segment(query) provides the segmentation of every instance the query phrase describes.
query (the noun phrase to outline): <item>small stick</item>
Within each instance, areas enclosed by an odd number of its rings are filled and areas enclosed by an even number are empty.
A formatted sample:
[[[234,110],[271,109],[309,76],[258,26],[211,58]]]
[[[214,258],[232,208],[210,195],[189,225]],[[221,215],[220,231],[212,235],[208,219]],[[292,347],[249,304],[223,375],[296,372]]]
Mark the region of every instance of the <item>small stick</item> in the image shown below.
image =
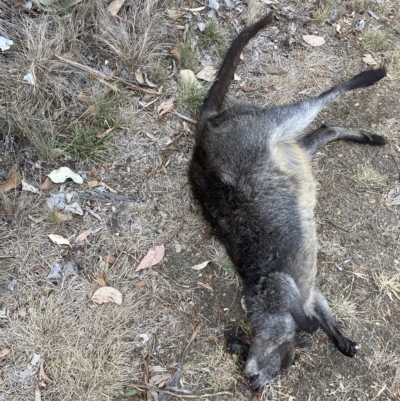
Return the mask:
[[[95,76],[102,82],[106,85],[108,86],[115,91],[118,92],[119,90],[118,88],[106,81],[110,78],[108,76],[92,68],[73,61],[69,60],[57,55],[54,56],[61,61],[62,61],[77,68],[81,69]]]
[[[179,364],[175,372],[167,382],[164,387],[167,392],[168,388],[176,386],[176,385],[179,380],[183,370],[184,365],[186,361],[185,360],[187,352],[191,344],[199,332],[201,327],[200,323],[195,329],[192,334],[182,353],[181,359]],[[167,401],[171,398],[169,396],[172,394],[167,394],[165,398],[163,394],[159,399],[161,401]],[[171,393],[174,394],[176,393]]]
[[[214,393],[204,394],[189,394],[179,395],[170,391],[160,389],[156,387],[145,385],[133,384],[132,386],[137,388],[140,389],[145,389],[151,391],[158,392],[175,397],[181,399],[188,398],[195,399],[211,397],[219,395],[234,395],[231,393],[226,391]]]
[[[176,111],[172,111],[172,113],[178,116],[184,120],[185,120],[194,124],[197,124],[197,121],[188,117],[187,117]]]

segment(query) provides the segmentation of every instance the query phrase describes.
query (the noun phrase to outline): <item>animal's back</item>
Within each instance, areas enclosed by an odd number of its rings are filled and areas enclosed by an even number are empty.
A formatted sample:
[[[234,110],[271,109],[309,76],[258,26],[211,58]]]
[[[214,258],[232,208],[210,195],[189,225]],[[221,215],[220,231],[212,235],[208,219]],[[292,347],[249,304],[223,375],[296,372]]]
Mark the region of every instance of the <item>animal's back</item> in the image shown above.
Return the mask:
[[[192,167],[192,173],[202,177],[203,186],[199,190],[205,216],[224,244],[243,279],[257,282],[260,276],[279,268],[282,272],[282,267],[295,278],[298,264],[309,265],[312,271],[315,263],[316,244],[315,227],[312,217],[315,201],[315,184],[305,153],[295,141],[275,142],[268,126],[263,125],[261,116],[266,114],[264,110],[252,105],[237,105],[227,111],[203,121],[202,134],[196,147],[195,153],[201,153]],[[310,249],[305,255],[303,249]]]

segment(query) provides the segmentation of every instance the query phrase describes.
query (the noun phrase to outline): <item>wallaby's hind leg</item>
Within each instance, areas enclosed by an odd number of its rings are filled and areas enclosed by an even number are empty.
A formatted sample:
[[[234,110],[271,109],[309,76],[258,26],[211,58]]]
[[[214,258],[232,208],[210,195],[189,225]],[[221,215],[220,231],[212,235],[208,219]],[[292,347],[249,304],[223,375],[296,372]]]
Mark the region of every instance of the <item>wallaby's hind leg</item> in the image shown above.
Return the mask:
[[[385,144],[386,142],[384,137],[361,130],[355,131],[343,127],[323,125],[321,127],[314,131],[299,139],[298,140],[299,145],[306,151],[307,155],[310,159],[319,148],[328,143],[337,140],[342,139],[370,145],[381,146]]]
[[[315,300],[314,309],[316,316],[319,320],[320,324],[323,329],[327,334],[330,339],[336,346],[342,354],[349,357],[353,357],[356,353],[357,349],[357,344],[343,336],[338,329],[330,308],[326,300],[322,294],[318,290],[315,293]]]

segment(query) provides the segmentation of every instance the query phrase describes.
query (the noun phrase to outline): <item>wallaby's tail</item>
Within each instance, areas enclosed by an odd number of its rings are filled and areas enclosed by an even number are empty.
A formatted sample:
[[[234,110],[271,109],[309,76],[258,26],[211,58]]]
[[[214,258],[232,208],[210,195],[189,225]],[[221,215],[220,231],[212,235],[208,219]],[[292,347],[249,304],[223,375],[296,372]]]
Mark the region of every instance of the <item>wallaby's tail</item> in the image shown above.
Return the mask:
[[[216,80],[210,89],[206,99],[203,104],[201,111],[202,113],[209,112],[215,112],[219,110],[221,106],[226,93],[234,74],[241,52],[250,39],[259,31],[272,21],[273,15],[274,14],[270,13],[262,19],[258,21],[258,22],[242,31],[239,35],[233,42],[229,49],[219,70]]]

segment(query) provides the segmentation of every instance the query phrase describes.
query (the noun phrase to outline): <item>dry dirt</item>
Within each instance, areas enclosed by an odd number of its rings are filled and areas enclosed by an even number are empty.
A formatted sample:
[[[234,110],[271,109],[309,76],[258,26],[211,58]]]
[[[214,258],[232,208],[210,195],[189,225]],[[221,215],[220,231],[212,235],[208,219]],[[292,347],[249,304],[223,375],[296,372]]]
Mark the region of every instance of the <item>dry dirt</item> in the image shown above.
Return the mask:
[[[170,19],[165,10],[202,6],[198,1],[151,2],[165,35],[151,54],[130,66],[118,53],[104,53],[100,45],[91,53],[72,58],[96,70],[110,56],[117,75],[134,83],[133,72],[139,67],[150,75],[155,60],[161,60],[167,73],[159,96],[127,90],[122,82],[111,81],[121,89],[124,100],[117,104],[123,123],[114,133],[114,148],[108,152],[105,162],[98,164],[79,164],[64,156],[53,162],[44,162],[33,147],[6,124],[6,97],[1,95],[0,156],[0,181],[4,180],[12,165],[17,164],[24,180],[38,187],[52,169],[67,165],[85,177],[82,186],[67,181],[63,191],[76,192],[79,205],[96,211],[100,219],[87,212],[58,226],[46,221],[36,223],[28,217],[46,217],[46,199],[61,189],[58,183],[37,194],[16,189],[0,195],[0,351],[9,347],[10,352],[0,358],[0,400],[128,400],[151,399],[149,394],[122,396],[142,382],[148,368],[150,383],[161,383],[174,373],[193,330],[201,326],[187,353],[180,386],[193,392],[198,400],[395,400],[400,398],[400,259],[399,236],[400,206],[390,206],[389,191],[399,185],[400,159],[399,53],[400,3],[395,1],[357,1],[333,3],[272,1],[259,2],[221,2],[217,21],[231,39],[256,10],[275,9],[275,22],[251,41],[237,70],[241,80],[232,82],[228,101],[242,99],[268,105],[290,102],[319,93],[366,68],[360,40],[368,29],[378,26],[392,46],[388,50],[371,52],[378,62],[387,62],[391,77],[370,88],[352,93],[319,115],[315,128],[323,122],[374,131],[386,136],[389,143],[382,149],[341,142],[330,144],[315,155],[312,165],[319,188],[316,214],[320,247],[318,256],[320,288],[330,303],[343,332],[361,346],[353,360],[340,355],[321,330],[306,338],[314,343],[311,349],[300,352],[293,367],[279,380],[265,387],[263,394],[254,397],[246,386],[240,361],[228,351],[225,342],[226,332],[250,335],[242,307],[240,282],[221,246],[209,233],[189,192],[186,172],[192,146],[194,126],[171,112],[159,118],[156,107],[171,94],[179,99],[180,93],[169,50],[183,38],[180,26],[197,24],[192,11],[175,20]],[[79,69],[59,64],[45,76],[70,80],[72,93],[105,89],[106,83]],[[102,280],[123,293],[123,304],[94,304],[90,299]],[[167,252],[161,264],[136,273],[136,266],[151,246],[164,243]],[[73,260],[76,271],[54,286],[46,279],[54,262],[62,264]],[[1,69],[3,87],[7,86],[6,72],[17,69],[18,54],[25,46],[17,40],[16,49],[0,54],[7,68]],[[100,180],[130,200],[119,201],[88,188],[88,180]],[[316,21],[316,11],[331,4],[342,8],[343,14],[335,21]],[[35,353],[40,356],[46,373],[53,381],[38,389],[41,376],[37,365],[26,371]],[[22,13],[18,6],[1,6],[0,36],[9,28],[9,13]],[[301,37],[306,34],[324,35],[326,42],[322,47],[306,46]],[[199,61],[221,62],[212,46],[200,50]],[[60,234],[71,241],[72,247],[55,245],[47,235]],[[77,235],[90,228],[93,232],[80,244],[73,243]],[[174,110],[190,117],[187,107],[176,102]],[[198,19],[207,23],[209,9],[198,11]],[[208,260],[212,261],[198,272],[189,267]],[[127,17],[134,3],[127,1],[121,13]],[[26,13],[24,17],[36,24],[42,16]],[[102,256],[109,254],[117,258],[113,265],[103,261]],[[363,31],[353,29],[362,18],[367,24]],[[385,19],[375,20],[368,10]],[[201,394],[211,394],[229,392],[200,398]],[[26,91],[28,84],[19,79]],[[64,47],[63,57],[70,58]],[[157,98],[153,105],[142,107]]]

